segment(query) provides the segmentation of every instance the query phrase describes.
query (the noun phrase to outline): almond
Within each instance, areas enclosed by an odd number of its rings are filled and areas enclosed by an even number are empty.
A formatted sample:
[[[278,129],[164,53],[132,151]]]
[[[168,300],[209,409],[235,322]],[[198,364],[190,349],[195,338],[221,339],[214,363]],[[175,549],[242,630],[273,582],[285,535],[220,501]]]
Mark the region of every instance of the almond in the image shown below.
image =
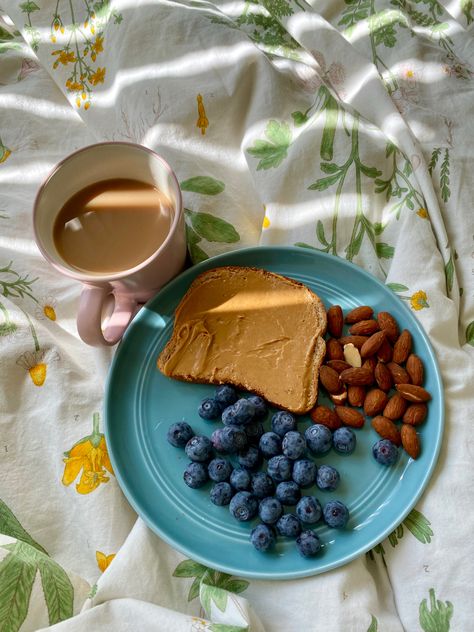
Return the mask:
[[[404,363],[407,359],[410,354],[412,347],[412,339],[411,335],[409,331],[405,329],[400,335],[394,345],[392,361],[398,364]]]
[[[337,415],[343,424],[356,428],[360,428],[365,424],[365,420],[362,414],[358,411],[356,409],[343,406],[335,406],[335,411]]]
[[[411,379],[411,383],[418,386],[422,386],[424,375],[424,369],[423,364],[421,360],[418,356],[414,354],[410,354],[406,362],[405,368],[409,375]]]
[[[329,394],[329,397],[333,404],[342,406],[346,403],[347,399],[347,389],[343,388],[345,389],[339,393],[335,394]]]
[[[417,403],[421,403],[429,401],[431,397],[430,393],[420,386],[409,384],[396,384],[396,388],[399,393],[407,400],[411,402]],[[343,372],[341,375],[341,380],[342,378]]]
[[[399,393],[394,393],[390,398],[383,411],[383,415],[388,418],[392,420],[397,420],[402,418],[406,410],[408,405],[406,401]]]
[[[363,320],[366,320],[371,318],[373,314],[373,309],[369,306],[359,306],[348,313],[345,318],[345,322],[348,324],[353,324]]]
[[[403,416],[403,422],[407,424],[415,426],[419,425],[424,422],[426,418],[428,410],[426,404],[422,403],[417,404],[412,404],[408,406]]]
[[[393,354],[393,350],[390,344],[386,338],[382,343],[377,353],[377,358],[382,362],[387,363],[391,361]]]
[[[366,336],[344,336],[340,338],[339,337],[339,341],[343,347],[349,344],[353,344],[359,350],[368,339],[368,337]]]
[[[383,411],[388,401],[388,397],[386,393],[380,389],[376,388],[369,391],[366,396],[363,407],[366,415],[372,417],[377,415]]]
[[[394,362],[390,362],[386,365],[392,376],[394,384],[409,384],[410,380],[409,376],[406,370],[402,367]]]
[[[379,327],[377,321],[372,319],[367,320],[363,320],[356,323],[349,328],[350,335],[368,335],[370,336],[376,332],[379,331]]]
[[[310,411],[310,416],[312,421],[317,424],[321,424],[327,427],[331,430],[334,430],[338,428],[342,425],[341,421],[335,412],[329,408],[321,405],[316,407]]]
[[[385,364],[379,361],[376,366],[374,373],[375,380],[379,388],[384,391],[389,391],[393,384],[393,379],[391,373]]]
[[[362,365],[363,368],[367,368],[370,369],[374,374],[377,363],[377,359],[372,356],[366,359]]]
[[[348,403],[352,406],[357,407],[362,407],[366,396],[366,389],[362,386],[349,386],[347,390],[348,399]]]
[[[343,349],[344,355],[345,360],[349,363],[349,365],[356,368],[361,367],[362,361],[360,353],[358,349],[352,344],[345,344]]]
[[[329,360],[344,360],[344,355],[343,348],[339,341],[333,338],[329,338],[326,343],[326,358]]]
[[[394,343],[399,336],[399,329],[396,321],[394,317],[388,312],[379,312],[377,316],[377,321],[379,325],[380,329],[386,332],[387,338],[390,342]]]
[[[380,348],[382,344],[385,339],[385,332],[381,331],[373,334],[368,339],[363,345],[360,351],[362,358],[368,357],[376,354]]]
[[[373,374],[369,369],[360,367],[362,368],[355,368],[347,369],[340,374],[340,378],[342,382],[349,385],[362,386],[369,385],[373,384],[374,380]]]
[[[382,438],[390,440],[393,443],[398,446],[401,446],[401,441],[400,432],[396,425],[389,419],[384,416],[380,415],[373,418],[371,424],[374,429]]]
[[[339,373],[346,369],[351,368],[350,364],[343,360],[330,360],[326,362],[327,365]]]
[[[406,452],[414,459],[418,458],[420,451],[420,444],[419,437],[414,427],[410,425],[403,423],[400,432],[402,445]]]
[[[341,392],[341,383],[339,374],[335,370],[328,366],[324,365],[320,368],[319,378],[322,384],[329,393],[335,394]]]
[[[327,327],[329,334],[335,338],[339,338],[342,334],[343,324],[344,321],[342,309],[339,305],[332,305],[327,312]]]

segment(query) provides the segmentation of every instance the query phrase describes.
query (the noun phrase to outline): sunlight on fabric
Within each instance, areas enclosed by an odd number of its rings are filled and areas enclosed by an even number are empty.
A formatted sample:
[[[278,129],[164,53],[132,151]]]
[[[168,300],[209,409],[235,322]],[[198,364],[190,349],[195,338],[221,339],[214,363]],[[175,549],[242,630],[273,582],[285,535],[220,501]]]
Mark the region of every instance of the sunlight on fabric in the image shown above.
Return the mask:
[[[43,99],[31,96],[26,97],[22,95],[6,93],[0,93],[0,108],[15,110],[21,110],[27,112],[31,115],[36,115],[48,119],[73,120],[77,121],[81,120],[78,114],[67,104],[62,105]]]
[[[13,251],[15,255],[19,253],[29,255],[37,255],[38,251],[36,244],[33,239],[24,239],[16,237],[7,237],[0,235],[0,248],[4,248]]]
[[[8,167],[2,165],[2,169],[0,171],[0,183],[7,184],[11,184],[15,183],[20,184],[28,184],[33,183],[39,185],[42,180],[52,169],[56,163],[54,162],[39,161],[35,160],[33,163],[22,162],[21,167],[12,166]]]

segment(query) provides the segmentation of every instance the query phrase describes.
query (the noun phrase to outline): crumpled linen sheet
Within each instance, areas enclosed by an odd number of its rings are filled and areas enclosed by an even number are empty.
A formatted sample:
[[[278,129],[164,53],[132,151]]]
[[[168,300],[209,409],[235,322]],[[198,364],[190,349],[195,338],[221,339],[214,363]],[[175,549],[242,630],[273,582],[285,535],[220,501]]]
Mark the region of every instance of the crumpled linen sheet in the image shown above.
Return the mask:
[[[471,630],[472,624],[470,589],[473,583],[471,523],[474,308],[473,132],[474,54],[471,1],[385,0],[147,1],[1,0],[0,39],[0,630],[145,630],[255,632],[353,630],[374,632]],[[252,245],[288,244],[316,248],[354,262],[386,282],[419,318],[433,343],[441,367],[446,397],[446,427],[437,469],[416,508],[388,539],[365,556],[323,575],[294,581],[267,582],[226,576],[188,560],[154,535],[132,511],[115,480],[103,436],[102,404],[104,385],[113,350],[88,348],[78,338],[75,322],[80,286],[50,269],[34,244],[31,219],[32,205],[39,184],[56,162],[78,148],[104,139],[140,142],[165,156],[176,172],[184,193],[189,253],[194,263],[221,252]]]

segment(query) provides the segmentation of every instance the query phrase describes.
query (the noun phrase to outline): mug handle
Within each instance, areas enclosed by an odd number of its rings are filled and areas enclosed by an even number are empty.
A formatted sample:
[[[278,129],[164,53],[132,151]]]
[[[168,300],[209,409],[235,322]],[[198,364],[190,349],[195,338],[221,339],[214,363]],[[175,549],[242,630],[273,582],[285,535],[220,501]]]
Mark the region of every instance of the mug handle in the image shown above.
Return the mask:
[[[102,328],[102,312],[105,299],[112,293],[109,288],[93,286],[87,286],[82,290],[77,317],[77,327],[79,335],[86,344],[93,346],[113,346],[120,340],[137,310],[137,302],[134,298],[120,293],[114,294],[115,304],[114,309],[105,328]]]

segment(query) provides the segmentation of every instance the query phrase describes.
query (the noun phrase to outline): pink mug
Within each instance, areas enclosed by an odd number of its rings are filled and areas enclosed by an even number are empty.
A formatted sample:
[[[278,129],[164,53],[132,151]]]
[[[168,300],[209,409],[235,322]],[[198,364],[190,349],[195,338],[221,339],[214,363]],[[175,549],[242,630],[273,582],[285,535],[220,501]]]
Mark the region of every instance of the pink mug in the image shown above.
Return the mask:
[[[151,150],[138,144],[119,142],[105,142],[82,148],[58,163],[40,187],[34,203],[33,217],[35,240],[42,254],[56,270],[71,278],[84,283],[77,318],[78,332],[83,341],[93,346],[117,344],[139,307],[149,299],[167,282],[179,273],[184,267],[186,255],[185,227],[181,193],[176,176],[166,161]],[[56,217],[63,206],[74,194],[92,184],[105,180],[119,178],[133,179],[153,185],[169,199],[171,216],[170,229],[163,243],[151,256],[133,268],[113,273],[99,273],[83,271],[70,265],[60,256],[53,238],[53,228]],[[112,301],[114,305],[113,311],[103,325],[103,315]]]

